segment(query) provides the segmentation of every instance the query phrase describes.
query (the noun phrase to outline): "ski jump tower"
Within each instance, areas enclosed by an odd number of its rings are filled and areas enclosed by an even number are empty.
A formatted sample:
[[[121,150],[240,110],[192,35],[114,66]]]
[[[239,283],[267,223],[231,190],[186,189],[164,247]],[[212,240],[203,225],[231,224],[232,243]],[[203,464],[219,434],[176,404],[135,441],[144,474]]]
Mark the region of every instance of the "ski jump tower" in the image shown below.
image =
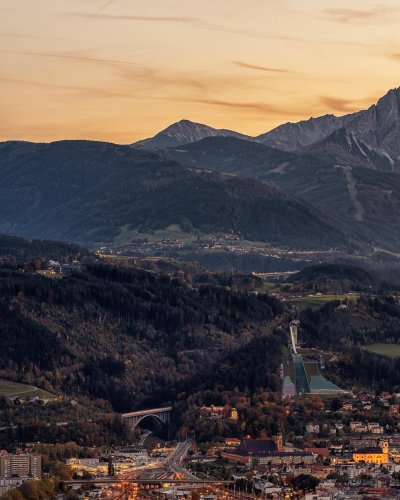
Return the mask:
[[[298,328],[300,324],[300,320],[294,320],[289,323],[291,340],[292,347],[294,354],[297,354],[298,338]]]

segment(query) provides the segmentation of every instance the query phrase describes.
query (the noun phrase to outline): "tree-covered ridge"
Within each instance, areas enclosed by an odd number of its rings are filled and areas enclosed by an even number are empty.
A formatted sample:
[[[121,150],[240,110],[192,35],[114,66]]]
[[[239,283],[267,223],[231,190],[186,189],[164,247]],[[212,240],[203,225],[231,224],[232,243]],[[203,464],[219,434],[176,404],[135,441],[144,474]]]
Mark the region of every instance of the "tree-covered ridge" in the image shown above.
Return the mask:
[[[49,390],[106,399],[118,410],[127,410],[139,407],[147,402],[162,403],[174,389],[201,373],[205,373],[229,355],[249,344],[256,338],[271,335],[271,321],[283,311],[282,303],[264,294],[256,295],[207,284],[194,288],[182,281],[167,276],[136,269],[126,269],[95,264],[88,265],[86,271],[58,280],[51,280],[35,275],[5,270],[0,271],[0,333],[4,343],[0,355],[0,373],[14,379],[35,383]],[[277,370],[274,363],[270,371]],[[228,377],[226,383],[232,385]]]
[[[29,241],[21,237],[0,234],[0,259],[10,258],[15,260],[18,256],[23,261],[40,258],[51,259],[75,258],[85,256],[89,254],[88,250],[80,246],[73,243],[67,243],[49,240],[40,240],[36,239]]]
[[[63,141],[49,144],[40,144],[13,142],[0,144],[0,173],[2,180],[0,188],[0,230],[11,232],[28,237],[38,237],[91,242],[109,241],[129,230],[150,231],[178,224],[186,231],[200,231],[204,232],[233,231],[251,240],[258,240],[301,247],[332,246],[348,246],[349,241],[344,227],[333,219],[325,216],[308,204],[256,179],[245,179],[223,174],[185,167],[174,160],[165,159],[155,154],[126,146],[86,141]]]
[[[400,176],[394,162],[390,159],[361,142],[355,140],[354,135],[341,128],[322,141],[305,148],[301,148],[294,152],[281,151],[264,145],[231,137],[209,137],[182,147],[168,148],[164,154],[198,168],[229,173],[241,176],[258,178],[275,186],[284,192],[306,201],[326,214],[346,225],[353,237],[360,237],[371,244],[397,251],[398,246],[400,193]]]
[[[360,282],[363,284],[371,284],[373,279],[369,273],[363,269],[355,266],[347,265],[338,265],[325,263],[323,264],[318,264],[307,267],[292,277],[292,281],[313,282],[323,282],[329,280],[347,280],[350,282]]]

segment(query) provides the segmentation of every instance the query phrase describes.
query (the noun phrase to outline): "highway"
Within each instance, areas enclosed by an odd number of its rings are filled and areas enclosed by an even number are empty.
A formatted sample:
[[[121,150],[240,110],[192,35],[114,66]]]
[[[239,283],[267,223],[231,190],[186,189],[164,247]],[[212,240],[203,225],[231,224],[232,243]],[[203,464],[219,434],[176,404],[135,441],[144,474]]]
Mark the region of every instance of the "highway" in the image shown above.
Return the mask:
[[[138,485],[131,484],[136,480],[141,481],[159,481],[167,483],[174,480],[182,486],[180,487],[185,487],[185,481],[188,481],[187,487],[191,482],[198,483],[199,486],[211,481],[210,479],[206,480],[200,478],[196,476],[183,467],[183,462],[188,453],[192,444],[192,440],[187,440],[183,442],[179,442],[170,454],[166,458],[162,458],[143,468],[138,468],[118,474],[115,479],[121,481],[121,485],[118,488],[114,487],[112,493],[109,492],[105,497],[116,500],[120,498],[151,498],[151,493],[143,490],[139,492]],[[106,481],[112,481],[111,477],[110,479],[99,480],[99,484]]]
[[[179,442],[172,452],[164,459],[160,459],[151,466],[139,469],[135,469],[130,471],[119,474],[118,478],[131,480],[132,479],[152,480],[157,479],[165,480],[172,479],[199,479],[182,466],[182,463],[188,452],[193,442],[189,440],[183,442]]]
[[[177,447],[174,450],[167,458],[166,463],[172,472],[180,479],[191,479],[193,480],[198,479],[197,477],[185,469],[182,465],[183,460],[187,455],[189,450],[192,445],[192,440],[186,440],[186,441],[178,443]]]

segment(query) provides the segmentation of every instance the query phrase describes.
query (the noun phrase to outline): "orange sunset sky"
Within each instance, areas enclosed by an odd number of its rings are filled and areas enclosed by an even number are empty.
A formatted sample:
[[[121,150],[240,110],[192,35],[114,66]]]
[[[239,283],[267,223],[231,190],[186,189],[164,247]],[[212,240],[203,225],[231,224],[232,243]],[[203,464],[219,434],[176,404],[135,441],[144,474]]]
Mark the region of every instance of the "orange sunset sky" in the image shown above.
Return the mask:
[[[327,113],[343,114],[367,107],[392,88],[400,85],[400,2],[396,0],[368,1],[362,0],[87,0],[0,0],[0,112],[0,140],[19,139],[46,141],[68,138],[82,138],[127,143],[152,135],[172,122],[185,118],[222,128],[231,128],[247,134],[260,134],[283,122],[299,120]]]

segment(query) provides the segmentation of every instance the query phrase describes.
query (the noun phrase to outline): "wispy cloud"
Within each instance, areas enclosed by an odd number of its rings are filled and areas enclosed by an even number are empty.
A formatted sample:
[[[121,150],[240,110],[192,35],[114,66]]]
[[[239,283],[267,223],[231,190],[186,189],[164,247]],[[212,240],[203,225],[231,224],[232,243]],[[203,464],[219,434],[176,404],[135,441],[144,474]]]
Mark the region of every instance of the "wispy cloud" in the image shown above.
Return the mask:
[[[66,16],[74,17],[84,19],[115,21],[148,22],[185,24],[196,28],[225,33],[233,34],[246,37],[256,38],[273,39],[292,42],[300,42],[307,41],[298,37],[287,35],[274,35],[269,33],[243,29],[210,22],[202,18],[187,16],[148,16],[113,14],[106,13],[97,11],[96,13],[88,12],[73,12],[65,13]]]
[[[65,14],[68,16],[81,18],[86,19],[95,19],[127,21],[152,22],[174,23],[193,24],[201,24],[203,21],[199,18],[187,16],[149,16],[127,15],[108,14],[97,12],[98,13],[81,12],[83,13],[75,12]]]
[[[305,113],[305,110],[297,110],[290,106],[281,106],[269,103],[249,102],[242,102],[223,100],[216,99],[188,98],[180,98],[179,101],[217,106],[234,109],[240,109],[262,113],[283,116],[299,116],[303,117]]]
[[[0,37],[11,38],[15,38],[31,40],[49,40],[66,41],[69,39],[64,38],[39,35],[25,34],[10,32],[0,32]]]
[[[239,61],[232,61],[233,63],[234,64],[240,67],[247,69],[255,70],[264,72],[275,73],[294,73],[291,70],[284,68],[269,67],[265,66],[251,64]]]
[[[97,12],[100,12],[106,9],[116,2],[116,0],[109,0],[101,6],[98,10]]]
[[[326,96],[322,96],[319,101],[325,106],[332,110],[342,112],[351,112],[355,110],[355,107],[352,101],[350,100],[338,98]]]
[[[138,89],[142,92],[157,91],[161,88],[167,88],[182,92],[188,91],[196,96],[201,95],[215,94],[215,89],[233,89],[239,86],[254,84],[259,79],[233,75],[219,75],[204,73],[199,73],[195,76],[190,73],[182,71],[172,71],[158,67],[154,67],[131,61],[91,56],[84,52],[82,53],[19,51],[0,51],[0,52],[44,59],[59,59],[67,61],[88,64],[107,66],[111,69],[120,89],[124,86],[131,91]]]
[[[367,107],[372,103],[377,101],[378,97],[370,97],[363,99],[352,100],[343,98],[332,97],[328,96],[319,96],[319,103],[331,110],[342,113],[349,113],[358,111]]]
[[[130,95],[125,92],[110,90],[103,87],[100,88],[77,85],[60,84],[56,83],[19,79],[14,78],[0,77],[0,82],[6,84],[19,85],[31,87],[35,87],[58,90],[65,91],[69,91],[85,95],[87,97],[100,97],[104,98],[115,97],[126,97]]]
[[[140,63],[130,61],[114,59],[100,58],[92,57],[83,55],[79,55],[71,53],[59,53],[45,52],[23,51],[1,51],[4,53],[9,53],[13,54],[26,55],[36,57],[45,58],[49,58],[68,59],[73,61],[89,63],[119,65],[140,66]]]
[[[383,5],[378,5],[368,9],[338,8],[327,8],[323,10],[323,18],[337,22],[347,24],[360,24],[371,23],[375,24],[380,23],[389,23],[398,22],[398,20],[394,14],[399,12],[399,8]]]

